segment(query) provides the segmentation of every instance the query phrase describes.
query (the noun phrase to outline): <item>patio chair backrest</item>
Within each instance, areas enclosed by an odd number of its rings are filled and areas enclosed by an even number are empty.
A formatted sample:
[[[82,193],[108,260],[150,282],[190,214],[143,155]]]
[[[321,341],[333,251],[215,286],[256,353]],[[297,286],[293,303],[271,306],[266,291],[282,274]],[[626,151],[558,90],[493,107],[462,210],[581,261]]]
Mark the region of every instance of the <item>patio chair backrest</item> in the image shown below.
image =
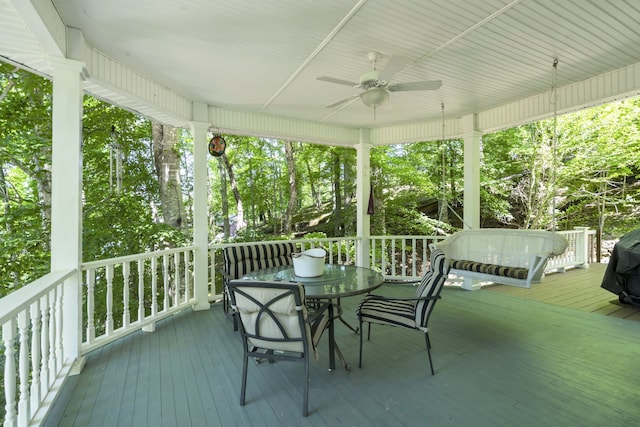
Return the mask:
[[[304,303],[304,288],[302,284],[278,281],[278,282],[234,280],[228,284],[230,292],[232,306],[239,314],[241,322],[241,332],[248,345],[265,349],[295,352],[307,354],[313,347],[309,325],[306,321],[307,313]]]
[[[420,298],[425,297],[432,297],[435,299],[422,300],[417,302],[415,313],[415,321],[417,327],[426,327],[428,323],[428,319],[432,311],[436,301],[439,296],[445,282],[448,276],[450,267],[449,260],[445,255],[443,251],[439,249],[433,249],[431,254],[430,269],[424,275],[416,292],[416,297]]]

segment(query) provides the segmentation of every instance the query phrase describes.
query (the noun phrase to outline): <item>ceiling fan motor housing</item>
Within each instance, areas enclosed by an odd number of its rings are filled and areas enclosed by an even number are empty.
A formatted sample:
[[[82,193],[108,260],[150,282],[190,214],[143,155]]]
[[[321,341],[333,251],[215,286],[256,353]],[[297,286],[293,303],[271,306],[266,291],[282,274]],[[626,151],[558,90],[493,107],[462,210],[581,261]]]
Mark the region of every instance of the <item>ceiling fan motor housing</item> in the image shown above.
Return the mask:
[[[379,74],[379,70],[372,70],[365,73],[360,76],[360,87],[366,89],[379,86],[381,82],[378,80]]]

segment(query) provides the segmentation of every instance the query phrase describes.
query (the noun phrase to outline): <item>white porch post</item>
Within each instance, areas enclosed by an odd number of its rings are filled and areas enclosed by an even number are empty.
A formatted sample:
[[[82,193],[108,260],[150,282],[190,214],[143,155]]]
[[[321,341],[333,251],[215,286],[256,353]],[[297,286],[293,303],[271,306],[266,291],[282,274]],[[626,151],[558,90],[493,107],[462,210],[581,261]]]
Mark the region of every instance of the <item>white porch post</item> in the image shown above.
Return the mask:
[[[357,203],[357,237],[360,239],[357,247],[356,262],[357,266],[369,268],[370,264],[370,259],[369,255],[370,247],[370,218],[367,212],[369,196],[371,187],[370,180],[370,152],[371,148],[370,139],[370,134],[368,129],[361,129],[360,143],[355,146],[357,153],[357,161],[356,165],[357,171],[356,195]]]
[[[207,157],[208,153],[207,142],[207,134],[210,124],[203,121],[193,121],[191,127],[194,147],[193,151],[194,161],[194,208],[193,243],[196,247],[194,263],[194,283],[196,303],[192,309],[196,310],[204,310],[209,308],[208,298],[209,294],[208,259],[208,168]],[[201,120],[207,120],[207,105],[194,103],[194,118]]]
[[[476,229],[480,227],[480,158],[481,132],[477,130],[477,114],[462,117],[464,145],[464,182],[463,221],[464,229]],[[473,290],[480,289],[479,281],[465,278],[462,285],[462,289]]]
[[[83,92],[81,84],[81,75],[84,64],[80,62],[51,57],[49,61],[53,67],[52,128],[52,149],[51,240],[51,270],[77,269],[77,275],[65,283],[62,308],[62,323],[63,355],[65,363],[76,363],[75,371],[81,370],[82,362],[79,358],[80,352],[82,323],[81,302],[81,279],[80,265],[82,258],[82,166],[81,144],[82,136]]]
[[[464,207],[463,211],[464,223],[464,229],[474,229],[479,228],[480,224],[480,158],[481,132],[477,130],[477,118],[476,114],[462,117],[464,145]]]

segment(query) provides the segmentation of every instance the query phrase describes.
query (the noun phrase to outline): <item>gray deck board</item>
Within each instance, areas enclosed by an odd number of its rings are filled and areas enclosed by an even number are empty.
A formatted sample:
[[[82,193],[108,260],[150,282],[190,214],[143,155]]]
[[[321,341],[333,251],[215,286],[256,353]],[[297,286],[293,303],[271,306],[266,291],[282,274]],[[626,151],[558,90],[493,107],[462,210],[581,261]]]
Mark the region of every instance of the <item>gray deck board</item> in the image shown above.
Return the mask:
[[[366,341],[362,370],[357,367],[359,337],[342,325],[336,324],[336,340],[354,368],[349,374],[341,366],[329,373],[326,335],[322,338],[320,360],[312,364],[308,418],[301,417],[303,364],[282,362],[271,365],[250,363],[246,406],[240,407],[241,341],[217,305],[206,311],[182,313],[158,323],[155,333],[136,333],[89,354],[84,372],[68,381],[46,424],[65,426],[111,425],[184,426],[286,426],[369,425],[378,426],[417,425],[482,426],[635,425],[640,415],[640,391],[634,374],[640,349],[640,322],[632,313],[622,317],[600,315],[615,295],[599,294],[606,304],[593,302],[569,309],[547,295],[539,302],[533,292],[519,297],[512,289],[471,292],[446,286],[431,318],[432,353],[436,376],[430,374],[422,333],[383,326],[373,327],[370,341]],[[384,285],[376,293],[408,295],[415,291],[412,287]],[[342,300],[347,319],[355,324],[353,310],[359,296]],[[570,281],[571,270],[555,280]],[[588,272],[576,272],[582,284]],[[552,283],[550,274],[542,283]]]

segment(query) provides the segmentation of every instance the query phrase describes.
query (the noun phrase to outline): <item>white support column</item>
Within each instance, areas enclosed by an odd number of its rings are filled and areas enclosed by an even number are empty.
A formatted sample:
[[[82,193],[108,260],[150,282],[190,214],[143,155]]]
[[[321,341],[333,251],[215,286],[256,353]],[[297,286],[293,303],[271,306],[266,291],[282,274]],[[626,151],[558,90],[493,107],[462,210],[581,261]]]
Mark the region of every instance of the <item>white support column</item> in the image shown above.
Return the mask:
[[[81,301],[82,296],[81,287],[82,279],[79,267],[82,259],[82,136],[83,94],[81,76],[84,64],[80,62],[58,58],[49,58],[53,68],[52,128],[51,258],[51,270],[77,269],[77,275],[72,279],[67,280],[64,286],[63,313],[63,353],[64,363],[70,362],[75,363],[74,372],[79,372],[84,362],[79,358],[80,352],[82,324]]]
[[[480,158],[481,132],[477,130],[477,114],[462,117],[464,145],[464,188],[463,215],[464,229],[476,229],[480,227]],[[479,281],[465,278],[462,285],[462,289],[472,290],[476,290],[480,289]]]
[[[464,208],[463,212],[464,224],[464,229],[474,229],[479,228],[480,224],[480,158],[481,132],[477,130],[477,118],[476,114],[462,117],[464,145]]]
[[[371,148],[369,129],[361,129],[361,134],[360,143],[355,146],[357,153],[357,161],[356,165],[357,171],[356,195],[357,203],[357,237],[360,239],[356,256],[356,266],[369,268],[370,264],[370,259],[369,255],[370,249],[370,217],[367,212],[369,197],[371,188],[370,179],[370,152]]]
[[[194,147],[193,151],[194,161],[194,208],[193,243],[196,247],[194,263],[194,283],[196,303],[192,309],[197,310],[204,310],[210,307],[208,300],[209,296],[208,257],[208,159],[208,147],[207,134],[210,124],[202,121],[191,122],[191,127]],[[203,104],[194,105],[194,110],[199,110],[198,118],[202,116],[206,117],[207,106]]]

